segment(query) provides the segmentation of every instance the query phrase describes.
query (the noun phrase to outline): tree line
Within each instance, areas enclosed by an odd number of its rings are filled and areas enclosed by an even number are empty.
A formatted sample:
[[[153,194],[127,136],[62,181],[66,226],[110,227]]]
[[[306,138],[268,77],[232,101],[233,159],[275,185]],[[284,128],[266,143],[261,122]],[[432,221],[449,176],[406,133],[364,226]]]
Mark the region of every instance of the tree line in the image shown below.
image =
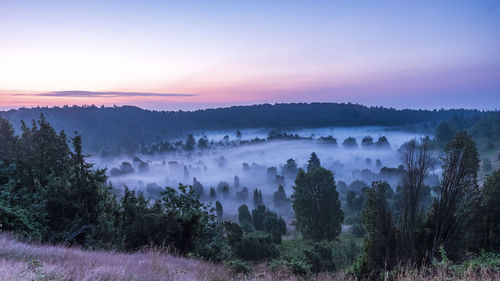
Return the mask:
[[[44,114],[49,122],[58,130],[72,131],[76,130],[82,134],[84,139],[84,147],[87,151],[98,152],[106,148],[113,153],[123,152],[136,152],[141,146],[183,136],[192,131],[249,128],[269,128],[278,129],[335,126],[402,126],[425,123],[432,128],[437,126],[439,122],[458,116],[457,118],[469,118],[486,114],[476,110],[398,110],[393,108],[375,107],[370,107],[349,103],[297,103],[295,104],[268,104],[188,111],[151,111],[132,106],[114,107],[78,106],[23,108],[0,112],[0,116],[9,120],[14,124],[18,124],[22,120],[28,122]]]

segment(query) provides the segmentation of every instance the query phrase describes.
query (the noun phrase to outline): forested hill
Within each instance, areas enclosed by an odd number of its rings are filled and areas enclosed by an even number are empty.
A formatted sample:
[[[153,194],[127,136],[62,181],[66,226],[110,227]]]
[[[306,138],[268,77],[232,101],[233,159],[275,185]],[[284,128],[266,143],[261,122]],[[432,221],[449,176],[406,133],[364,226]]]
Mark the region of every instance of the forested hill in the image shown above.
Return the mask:
[[[17,131],[21,127],[20,121],[24,120],[29,127],[32,119],[38,119],[42,113],[50,123],[58,130],[64,129],[70,135],[74,130],[83,135],[88,150],[96,151],[106,147],[114,147],[131,148],[142,142],[147,143],[182,135],[196,130],[254,128],[262,127],[275,128],[285,128],[335,126],[366,126],[370,125],[385,126],[401,126],[410,124],[427,123],[432,126],[443,120],[458,116],[470,116],[482,113],[474,110],[398,110],[390,108],[376,107],[369,107],[356,104],[320,103],[299,103],[295,104],[267,104],[247,106],[240,106],[192,111],[151,111],[132,106],[114,107],[79,106],[52,107],[24,108],[0,112],[0,116],[9,119]]]

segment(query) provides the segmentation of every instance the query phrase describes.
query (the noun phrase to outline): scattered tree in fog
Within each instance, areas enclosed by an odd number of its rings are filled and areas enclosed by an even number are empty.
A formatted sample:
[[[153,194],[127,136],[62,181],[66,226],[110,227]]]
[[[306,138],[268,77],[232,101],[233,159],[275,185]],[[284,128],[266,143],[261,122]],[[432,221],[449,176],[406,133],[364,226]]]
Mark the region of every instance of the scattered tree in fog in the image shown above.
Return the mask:
[[[307,170],[308,172],[320,167],[321,167],[320,161],[316,153],[314,152],[312,152],[309,160],[308,161]]]
[[[122,162],[119,168],[112,168],[110,172],[111,175],[114,176],[118,176],[128,174],[135,172],[135,170],[130,162]]]
[[[435,138],[438,143],[443,146],[447,143],[454,137],[455,133],[453,130],[446,121],[442,121],[436,129],[435,134]]]
[[[252,215],[251,215],[247,205],[244,204],[239,207],[238,208],[238,220],[239,224],[243,226],[243,225],[248,224],[253,224],[252,217]]]
[[[277,207],[281,207],[287,204],[288,202],[284,188],[282,185],[279,185],[278,189],[273,195],[273,201],[275,206]]]
[[[344,218],[334,180],[333,173],[330,171],[321,167],[312,168],[310,164],[311,168],[306,172],[300,168],[293,188],[292,201],[292,206],[295,212],[295,224],[297,228],[302,234],[304,238],[319,241],[324,239],[329,240],[333,240],[340,234],[341,228],[341,224]],[[312,153],[310,163],[319,163],[319,159],[315,160]]]
[[[337,145],[337,139],[330,135],[326,137],[322,136],[318,138],[319,142],[322,143],[334,145]]]
[[[298,171],[298,168],[295,160],[291,158],[289,159],[288,159],[286,163],[283,167],[283,175],[290,178],[295,178]]]
[[[479,167],[479,162],[478,153],[474,141],[464,130],[455,135],[451,141],[445,146],[445,156],[443,159],[443,172],[440,193],[432,208],[433,230],[433,241],[431,253],[431,257],[435,256],[441,244],[448,253],[451,253],[454,248],[463,237],[464,229],[470,226],[471,221],[468,213],[470,205],[473,201],[470,196],[477,187],[477,175]]]
[[[381,148],[390,148],[390,145],[386,137],[384,136],[383,136],[379,137],[379,138],[376,143],[375,142],[376,147]]]
[[[193,181],[192,188],[194,192],[194,194],[200,196],[198,197],[203,197],[204,195],[204,188],[202,184],[198,181],[197,181],[196,177],[193,177]]]
[[[198,141],[198,148],[200,149],[204,149],[208,148],[209,143],[207,138],[204,136],[205,137],[201,137]]]
[[[210,190],[209,195],[211,199],[215,199],[216,197],[216,192],[214,187],[210,187]]]
[[[234,177],[233,183],[234,181],[234,187],[235,189],[239,189],[240,183],[239,177],[236,175]]]
[[[247,201],[249,196],[249,192],[247,187],[245,187],[241,190],[236,192],[236,199],[239,201]]]
[[[196,142],[193,135],[191,133],[189,134],[188,135],[186,139],[185,147],[184,148],[189,151],[189,150],[193,150],[196,143]]]
[[[352,137],[349,137],[345,139],[342,144],[345,148],[353,148],[358,146],[356,139]]]
[[[373,145],[374,144],[373,139],[371,136],[365,136],[364,138],[363,136],[362,143],[361,141],[362,146],[368,147]]]
[[[218,201],[217,200],[215,204],[216,208],[216,214],[219,221],[222,221],[223,217],[223,209],[222,204]]]
[[[402,149],[402,160],[405,170],[401,192],[400,227],[402,238],[403,250],[408,259],[413,261],[416,257],[416,229],[421,225],[423,217],[423,210],[419,208],[421,206],[420,201],[420,194],[423,187],[424,180],[432,166],[432,159],[426,143],[421,143],[415,140],[412,140],[404,145]]]
[[[263,199],[261,190],[257,189],[254,189],[253,196],[253,203],[254,207],[258,207],[259,205],[263,205]]]

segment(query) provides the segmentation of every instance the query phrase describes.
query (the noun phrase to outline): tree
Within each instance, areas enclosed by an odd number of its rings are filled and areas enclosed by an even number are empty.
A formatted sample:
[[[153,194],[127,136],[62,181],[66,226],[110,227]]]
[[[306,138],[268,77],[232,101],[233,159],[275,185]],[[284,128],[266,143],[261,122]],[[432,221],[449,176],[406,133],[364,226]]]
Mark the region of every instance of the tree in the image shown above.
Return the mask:
[[[321,167],[319,158],[318,157],[315,152],[312,152],[309,161],[308,159],[307,172],[309,172],[317,168],[319,168]]]
[[[283,167],[283,175],[289,178],[295,178],[298,171],[298,168],[296,163],[294,159],[290,158],[291,159],[288,159],[286,163]]]
[[[200,197],[203,197],[204,195],[204,188],[202,184],[198,181],[197,181],[196,177],[193,177],[193,183],[192,187],[194,194]]]
[[[477,187],[477,175],[479,167],[479,161],[477,149],[475,144],[471,137],[464,130],[456,134],[451,141],[446,144],[445,149],[445,157],[442,159],[443,163],[443,173],[440,193],[433,206],[431,215],[432,221],[432,246],[429,256],[434,257],[438,252],[439,247],[442,246],[447,253],[452,253],[457,247],[470,223],[470,204],[474,202],[470,196]]]
[[[208,139],[205,137],[201,137],[198,141],[198,147],[201,149],[206,149],[208,146]],[[187,145],[187,140],[186,143]],[[187,149],[190,150],[192,149]]]
[[[193,135],[192,134],[188,134],[187,139],[186,137],[185,150],[193,150],[196,143],[196,142]]]
[[[356,193],[354,191],[350,190],[348,190],[347,193],[346,198],[346,202],[349,207],[349,208],[353,209],[354,207],[354,206],[353,202],[356,196]]]
[[[438,143],[442,145],[444,145],[452,139],[455,133],[446,121],[442,121],[436,129],[435,133],[435,137]]]
[[[236,174],[234,177],[234,186],[236,190],[239,189],[240,184],[240,180],[238,176]]]
[[[416,230],[421,225],[423,218],[423,211],[420,202],[420,194],[423,188],[423,182],[425,178],[432,166],[432,159],[426,142],[421,143],[415,140],[412,140],[403,145],[402,154],[402,161],[405,169],[405,173],[403,177],[403,185],[401,191],[400,224],[400,228],[402,237],[402,248],[407,259],[415,261],[416,256]]]
[[[478,247],[489,251],[500,252],[500,169],[495,171],[485,179],[481,193],[481,201],[480,208],[477,209],[478,215],[477,214],[478,228]]]
[[[223,217],[223,209],[222,204],[218,201],[216,201],[216,214],[219,221],[222,221]]]
[[[379,138],[376,143],[375,142],[376,147],[381,148],[390,148],[390,145],[386,137],[384,136],[383,136],[379,137]]]
[[[278,207],[285,205],[288,201],[284,188],[282,185],[279,185],[278,189],[273,195],[273,201],[275,206]]]
[[[293,188],[292,201],[292,206],[295,212],[296,221],[295,222],[298,230],[303,234],[304,238],[319,241],[324,239],[328,240],[332,240],[340,234],[341,228],[341,224],[344,218],[335,184],[334,178],[332,172],[321,167],[306,172],[300,168]]]
[[[244,201],[248,200],[249,192],[247,187],[243,187],[243,189],[239,191],[236,192],[236,199],[240,201]]]
[[[397,263],[397,243],[396,228],[393,219],[393,215],[387,202],[386,197],[386,189],[381,182],[373,182],[372,187],[367,189],[365,193],[367,200],[365,208],[361,211],[361,217],[366,234],[363,243],[363,251],[361,255],[358,259],[354,267],[355,271],[357,275],[366,277],[371,276],[378,276],[381,269],[388,271]]]
[[[259,189],[254,189],[253,196],[253,203],[254,207],[258,207],[258,206],[263,204],[263,200],[262,193]]]
[[[372,146],[374,144],[373,139],[371,136],[365,136],[364,138],[363,136],[362,142],[362,146]]]
[[[352,137],[350,137],[346,138],[343,142],[343,146],[347,148],[353,148],[358,146],[356,139]]]
[[[240,225],[249,224],[253,224],[252,220],[252,216],[247,206],[247,205],[244,204],[239,207],[238,208],[238,223],[239,221]]]

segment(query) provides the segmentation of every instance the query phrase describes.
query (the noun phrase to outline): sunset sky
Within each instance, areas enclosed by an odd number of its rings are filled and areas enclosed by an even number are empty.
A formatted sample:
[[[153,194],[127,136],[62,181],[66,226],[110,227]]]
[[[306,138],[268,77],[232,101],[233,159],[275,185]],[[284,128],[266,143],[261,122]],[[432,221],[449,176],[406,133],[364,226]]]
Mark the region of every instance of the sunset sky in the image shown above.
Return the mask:
[[[500,1],[290,1],[70,1],[32,1],[0,0],[0,109],[71,104],[120,105],[128,104],[153,109],[191,109],[244,104],[287,102],[348,102],[404,108],[442,108],[458,107],[500,110]]]

